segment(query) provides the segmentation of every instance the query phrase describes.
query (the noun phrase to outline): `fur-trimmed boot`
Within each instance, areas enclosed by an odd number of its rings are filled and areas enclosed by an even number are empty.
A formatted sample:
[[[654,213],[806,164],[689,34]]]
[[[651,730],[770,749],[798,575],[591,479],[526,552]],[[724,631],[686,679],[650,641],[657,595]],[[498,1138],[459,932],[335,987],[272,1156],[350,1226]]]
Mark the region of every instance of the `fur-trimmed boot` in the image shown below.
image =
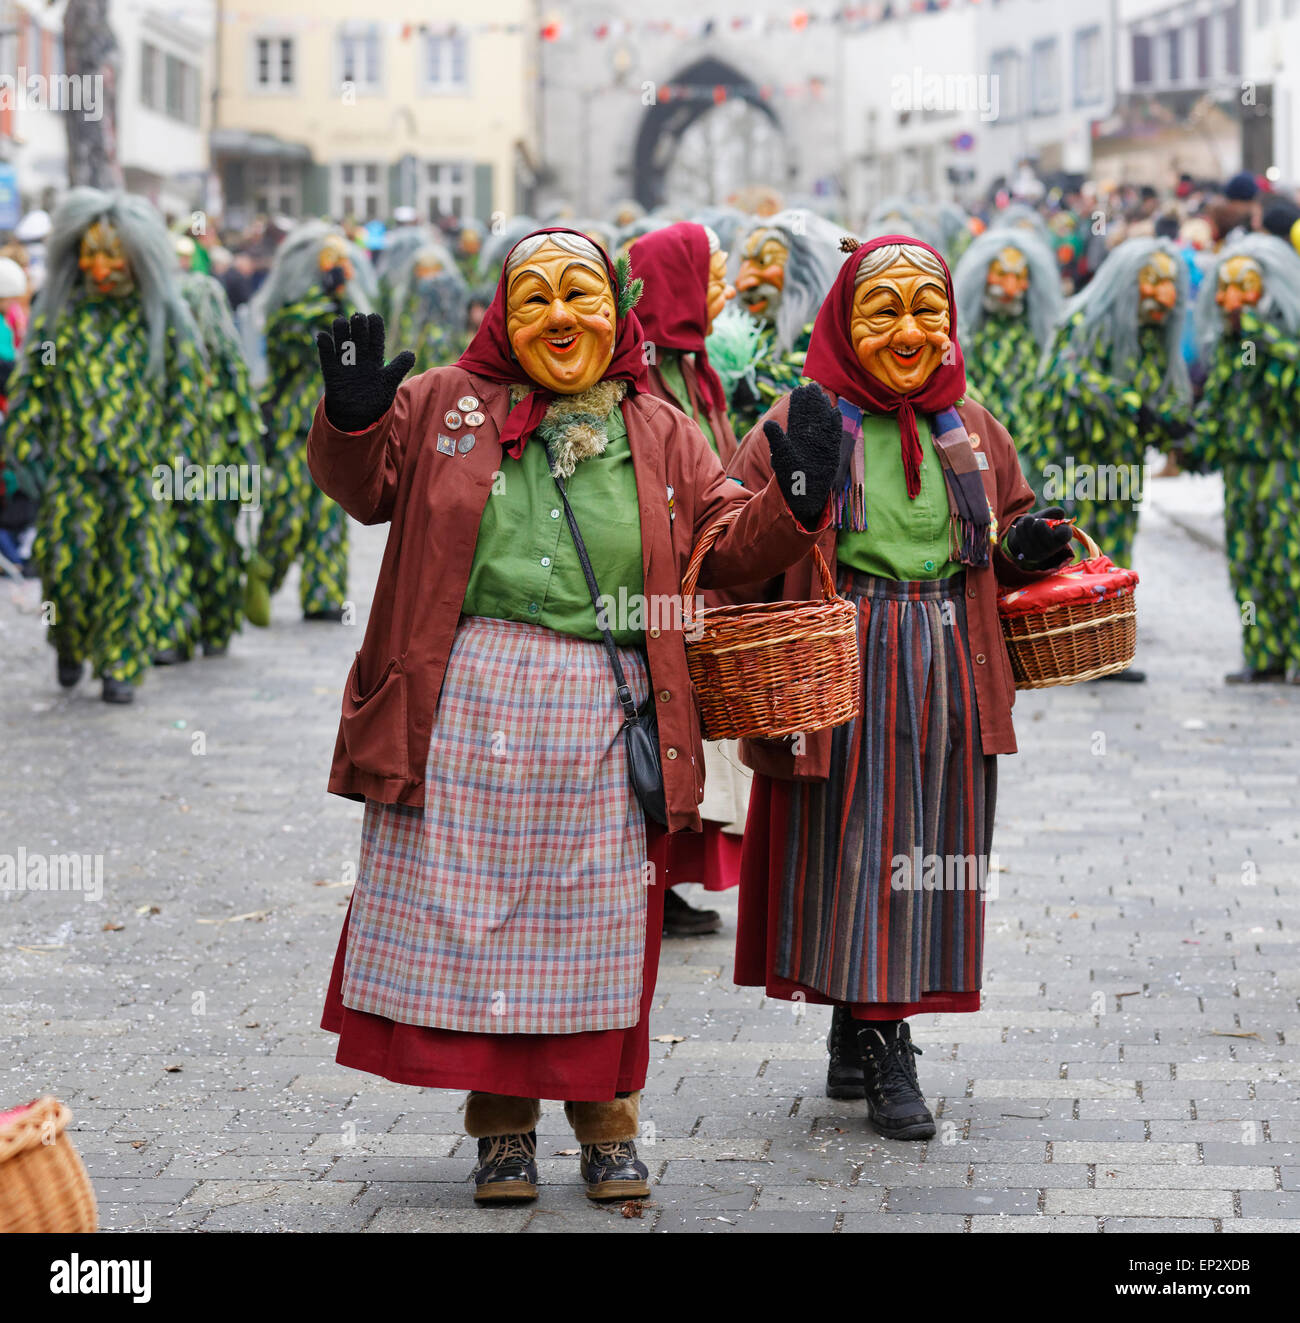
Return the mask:
[[[593,1200],[633,1199],[649,1197],[648,1168],[638,1158],[634,1140],[639,1128],[639,1091],[607,1101],[565,1102],[565,1112],[581,1148],[581,1173],[586,1185],[586,1195]]]
[[[536,1162],[536,1127],[541,1115],[540,1100],[472,1091],[466,1102],[465,1121],[466,1134],[478,1140],[478,1161],[474,1173],[475,1190],[474,1199],[477,1204],[519,1203],[536,1199],[538,1195],[538,1176]]]

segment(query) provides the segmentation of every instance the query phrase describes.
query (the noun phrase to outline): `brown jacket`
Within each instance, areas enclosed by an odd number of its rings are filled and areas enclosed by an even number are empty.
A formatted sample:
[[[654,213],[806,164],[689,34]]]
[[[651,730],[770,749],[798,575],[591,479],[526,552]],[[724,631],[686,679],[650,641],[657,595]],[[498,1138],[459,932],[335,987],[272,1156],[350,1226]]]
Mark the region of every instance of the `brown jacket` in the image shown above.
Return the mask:
[[[679,360],[688,392],[693,394],[699,401],[714,438],[718,455],[723,465],[728,465],[737,451],[738,443],[725,408],[719,409],[707,404],[699,394],[698,377],[693,354],[683,353]],[[692,400],[679,401],[668,385],[657,364],[650,364],[648,372],[651,391],[661,399],[683,411],[689,417],[693,417]]]
[[[1014,753],[1016,749],[1011,712],[1015,689],[997,610],[998,587],[1021,587],[1052,571],[1030,572],[1018,568],[997,548],[987,569],[966,569],[967,620],[984,754]],[[968,401],[957,408],[967,431],[989,458],[989,467],[980,473],[997,522],[999,542],[1015,519],[1034,506],[1034,494],[1022,475],[1015,446],[1005,428],[982,406]],[[806,734],[802,753],[795,756],[788,741],[741,741],[741,759],[755,770],[782,780],[822,779],[829,776],[830,730]],[[785,395],[744,438],[728,471],[751,489],[761,489],[771,476],[770,451],[762,432],[762,423],[771,418],[785,427],[790,399]],[[725,595],[729,601],[761,594],[773,599],[808,600],[821,597],[814,564],[809,556],[788,569],[779,584]],[[827,527],[818,538],[818,546],[834,576],[836,569],[834,527]]]
[[[480,520],[501,462],[500,429],[509,410],[508,389],[453,366],[433,369],[403,383],[391,410],[364,434],[343,434],[329,423],[319,403],[308,441],[308,463],[317,485],[362,524],[391,523],[365,636],[347,680],[329,790],[350,798],[423,805],[425,760],[436,709],[468,582]],[[645,588],[649,598],[678,603],[682,576],[696,540],[726,511],[743,503],[744,511],[711,550],[702,568],[701,586],[721,586],[779,574],[817,539],[797,524],[774,480],[745,489],[729,478],[693,421],[650,395],[629,395],[623,405],[638,494]],[[679,617],[647,622],[646,651],[656,703],[670,830],[698,829],[703,770],[699,712],[691,689]],[[443,454],[437,447],[444,416],[465,395],[475,396],[486,418],[469,453]]]

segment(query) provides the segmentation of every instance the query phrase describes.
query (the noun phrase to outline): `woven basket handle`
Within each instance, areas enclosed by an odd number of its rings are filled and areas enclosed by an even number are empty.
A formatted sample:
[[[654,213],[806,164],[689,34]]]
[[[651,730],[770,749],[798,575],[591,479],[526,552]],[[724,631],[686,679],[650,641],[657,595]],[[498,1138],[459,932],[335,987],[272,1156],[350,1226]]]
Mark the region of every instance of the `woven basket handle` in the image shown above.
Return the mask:
[[[696,593],[697,582],[703,559],[723,532],[736,520],[743,509],[743,505],[723,516],[708,528],[693,550],[682,582],[683,616],[689,616]],[[813,543],[812,552],[821,581],[823,600],[833,600],[836,596],[835,585],[826,561],[817,545]]]
[[[1086,554],[1084,559],[1094,559],[1102,554],[1099,547],[1087,532],[1072,523],[1071,530],[1073,537],[1083,544]]]

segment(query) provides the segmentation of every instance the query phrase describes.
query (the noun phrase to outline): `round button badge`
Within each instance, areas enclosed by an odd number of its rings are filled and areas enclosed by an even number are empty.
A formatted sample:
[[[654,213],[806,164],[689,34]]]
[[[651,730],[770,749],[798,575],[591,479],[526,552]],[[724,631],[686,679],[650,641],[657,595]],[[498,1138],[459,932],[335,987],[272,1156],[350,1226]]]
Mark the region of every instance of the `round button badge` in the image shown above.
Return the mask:
[[[464,421],[467,426],[476,427],[482,426],[485,422],[485,415],[481,412],[475,410],[465,414]]]
[[[462,426],[463,419],[461,414],[454,410],[449,410],[444,416],[444,422],[447,427],[451,429],[456,429]]]
[[[468,395],[460,398],[457,402],[457,408],[463,412],[478,409],[479,402],[476,397]]]

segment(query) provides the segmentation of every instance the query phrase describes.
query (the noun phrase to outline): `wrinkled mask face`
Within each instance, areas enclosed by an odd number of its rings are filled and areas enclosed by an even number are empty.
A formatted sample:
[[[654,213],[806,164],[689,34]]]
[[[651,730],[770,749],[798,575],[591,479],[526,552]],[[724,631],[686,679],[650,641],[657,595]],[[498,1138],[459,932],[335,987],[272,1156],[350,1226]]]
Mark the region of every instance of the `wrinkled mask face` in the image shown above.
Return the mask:
[[[566,252],[549,242],[510,273],[506,296],[507,336],[518,363],[532,380],[557,394],[580,394],[601,380],[612,358],[616,331],[616,302],[607,272],[596,258]]]
[[[707,302],[707,321],[706,334],[712,330],[714,321],[724,308],[728,300],[735,296],[735,290],[727,283],[726,272],[728,253],[720,250],[710,255],[709,262],[709,274],[706,294]]]
[[[92,291],[101,296],[122,297],[134,290],[134,281],[121,238],[115,227],[109,221],[97,221],[87,228],[82,237],[80,245],[79,267]]]
[[[1217,280],[1216,301],[1221,311],[1226,329],[1234,331],[1239,328],[1242,307],[1257,305],[1264,293],[1262,270],[1254,259],[1240,256],[1227,259],[1220,267]]]
[[[431,294],[437,287],[440,278],[444,273],[444,265],[436,252],[424,251],[416,255],[413,271],[414,282],[418,291],[425,295]]]
[[[325,239],[321,247],[318,260],[319,268],[322,274],[337,268],[342,271],[344,284],[350,282],[353,276],[353,269],[347,241],[336,235],[331,235]]]
[[[780,306],[789,251],[785,240],[779,230],[764,228],[750,233],[742,249],[742,259],[735,287],[736,297],[750,315],[761,321],[774,322]]]
[[[1139,323],[1146,325],[1161,325],[1165,323],[1177,303],[1177,292],[1176,269],[1173,258],[1162,252],[1156,252],[1139,271]]]
[[[950,310],[946,289],[941,279],[900,262],[858,284],[854,294],[850,333],[856,356],[866,373],[902,396],[922,387],[938,369],[950,347]]]
[[[990,264],[987,273],[984,300],[985,309],[990,312],[1017,317],[1024,315],[1026,295],[1030,284],[1028,263],[1023,253],[1015,247],[1009,246],[1002,249]]]

